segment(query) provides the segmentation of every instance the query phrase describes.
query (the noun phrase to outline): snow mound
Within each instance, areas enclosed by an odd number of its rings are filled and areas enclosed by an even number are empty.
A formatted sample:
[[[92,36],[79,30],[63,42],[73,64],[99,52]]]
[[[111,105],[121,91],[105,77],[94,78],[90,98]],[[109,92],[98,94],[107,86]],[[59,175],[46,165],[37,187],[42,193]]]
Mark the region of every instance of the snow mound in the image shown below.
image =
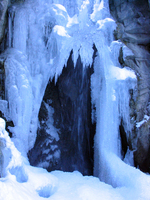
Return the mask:
[[[73,173],[59,171],[55,171],[48,173],[45,169],[30,166],[26,158],[22,157],[10,139],[7,132],[5,130],[5,121],[0,118],[0,141],[5,141],[5,146],[1,149],[5,159],[7,159],[8,153],[9,151],[9,161],[3,165],[5,172],[0,179],[0,200],[12,200],[16,199],[23,200],[35,200],[33,199],[39,200],[44,198],[52,200],[59,200],[57,199],[66,200],[94,200],[92,199],[99,200],[138,200],[136,199],[149,200],[150,198],[150,176],[143,173],[137,169],[126,164],[122,161],[116,155],[107,153],[106,157],[107,161],[104,160],[105,164],[106,172],[110,172],[106,176],[111,176],[111,180],[110,184],[115,185],[116,183],[116,187],[112,187],[112,186],[100,181],[98,178],[91,176],[84,176],[80,173],[76,171],[72,172]],[[117,166],[117,172],[116,169],[116,164]]]

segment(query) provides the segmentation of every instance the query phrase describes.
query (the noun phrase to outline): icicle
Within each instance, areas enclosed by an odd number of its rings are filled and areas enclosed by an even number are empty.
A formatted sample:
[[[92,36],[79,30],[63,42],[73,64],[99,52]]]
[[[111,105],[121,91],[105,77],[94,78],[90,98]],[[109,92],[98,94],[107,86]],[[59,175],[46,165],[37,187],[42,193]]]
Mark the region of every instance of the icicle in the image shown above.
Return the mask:
[[[12,8],[8,10],[8,47],[10,47],[11,49],[13,42],[13,25],[15,13],[15,9],[13,6]]]

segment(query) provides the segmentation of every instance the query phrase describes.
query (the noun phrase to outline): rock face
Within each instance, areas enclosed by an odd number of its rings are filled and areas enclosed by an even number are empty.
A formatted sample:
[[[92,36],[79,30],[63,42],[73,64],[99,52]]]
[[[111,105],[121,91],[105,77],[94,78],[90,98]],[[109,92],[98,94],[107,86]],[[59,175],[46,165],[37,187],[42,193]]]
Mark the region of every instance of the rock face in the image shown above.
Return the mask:
[[[0,61],[0,99],[4,99],[5,97],[5,85],[4,87],[5,79],[4,81],[5,77],[5,74],[4,65],[3,61]]]
[[[0,3],[0,42],[1,42],[4,35],[5,26],[6,22],[6,14],[8,6],[9,0],[1,0]]]
[[[123,58],[123,52],[120,48],[120,54],[119,61],[123,66],[127,66],[133,69],[137,75],[138,79],[137,86],[137,96],[136,100],[132,100],[130,104],[132,116],[133,129],[129,143],[130,149],[134,150],[134,161],[136,166],[139,166],[140,169],[147,172],[150,172],[150,158],[149,153],[150,145],[150,141],[149,120],[145,120],[143,125],[137,128],[136,123],[142,121],[145,115],[150,116],[149,104],[150,98],[150,6],[148,0],[109,0],[110,11],[117,24],[117,28],[114,33],[115,37],[123,42],[127,47],[131,49],[134,55]]]
[[[66,66],[58,79],[56,85],[54,80],[50,80],[47,86],[39,114],[39,120],[40,124],[38,130],[38,134],[34,148],[29,152],[30,163],[35,166],[40,166],[44,167],[49,171],[53,170],[60,169],[64,171],[72,171],[76,170],[80,171],[83,175],[93,175],[93,145],[95,130],[95,125],[92,124],[91,119],[91,108],[90,79],[92,71],[92,68],[83,68],[80,57],[78,59],[75,68],[72,59],[72,52]],[[42,148],[38,149],[40,145]]]

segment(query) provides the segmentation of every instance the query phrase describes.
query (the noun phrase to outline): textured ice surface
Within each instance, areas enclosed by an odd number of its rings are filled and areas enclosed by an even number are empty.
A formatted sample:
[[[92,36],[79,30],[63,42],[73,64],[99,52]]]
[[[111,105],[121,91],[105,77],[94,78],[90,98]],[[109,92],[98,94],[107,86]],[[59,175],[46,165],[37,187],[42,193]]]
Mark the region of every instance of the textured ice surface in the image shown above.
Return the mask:
[[[93,43],[98,51],[94,63],[94,73],[91,78],[92,83],[91,87],[92,101],[96,108],[96,123],[97,123],[94,148],[95,152],[95,167],[94,172],[100,179],[92,177],[84,177],[80,174],[76,172],[72,173],[54,172],[51,175],[42,169],[30,167],[7,136],[5,136],[7,143],[6,154],[4,151],[4,156],[6,160],[5,167],[5,178],[0,179],[0,186],[1,190],[0,199],[42,199],[43,197],[51,199],[139,199],[150,199],[150,191],[149,193],[150,180],[149,176],[126,164],[120,159],[120,142],[118,130],[121,118],[124,120],[126,131],[130,131],[129,106],[129,90],[134,88],[136,84],[136,77],[133,71],[127,68],[121,69],[118,59],[119,49],[124,46],[118,42],[113,42],[113,31],[116,26],[114,20],[110,18],[108,1],[101,0],[91,1],[86,0],[70,1],[60,0],[56,1],[34,0],[36,1],[28,0],[25,3],[17,5],[10,11],[9,20],[9,48],[0,58],[5,58],[6,80],[6,90],[9,107],[9,116],[14,122],[15,127],[12,130],[15,144],[19,150],[24,156],[33,146],[35,141],[38,119],[38,114],[40,106],[49,78],[55,77],[56,81],[68,59],[72,49],[73,51],[73,59],[76,64],[79,54],[84,67],[90,66],[93,61]],[[99,181],[101,180],[112,185],[117,188],[115,189],[111,186]],[[126,56],[132,52],[124,50]],[[7,135],[2,125],[2,132]],[[15,171],[19,169],[20,173]]]

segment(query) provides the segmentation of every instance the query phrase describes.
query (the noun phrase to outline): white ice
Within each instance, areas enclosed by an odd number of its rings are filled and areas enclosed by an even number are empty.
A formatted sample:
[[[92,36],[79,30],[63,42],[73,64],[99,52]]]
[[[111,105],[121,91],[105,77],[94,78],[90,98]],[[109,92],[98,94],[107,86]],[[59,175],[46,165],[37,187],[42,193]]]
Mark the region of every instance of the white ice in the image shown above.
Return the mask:
[[[7,101],[1,106],[9,118],[13,120],[15,127],[11,128],[14,144],[10,139],[7,133],[4,129],[4,122],[1,120],[0,138],[3,145],[2,154],[4,158],[4,164],[1,170],[0,189],[0,200],[17,199],[21,200],[28,199],[70,199],[80,199],[84,200],[97,199],[106,199],[146,200],[150,199],[150,177],[127,164],[121,160],[121,147],[118,129],[121,119],[124,119],[125,131],[130,133],[131,129],[129,114],[129,101],[130,97],[129,90],[134,90],[136,86],[136,75],[130,69],[121,67],[118,61],[119,50],[122,46],[124,53],[124,58],[133,53],[125,49],[120,42],[114,41],[113,34],[116,25],[109,12],[108,0],[84,0],[69,1],[61,0],[26,0],[23,4],[19,4],[14,6],[12,15],[9,15],[9,47],[4,54],[0,55],[0,59],[5,60],[6,78],[6,93]],[[96,108],[95,118],[96,120],[96,131],[94,149],[95,153],[94,160],[94,174],[99,178],[91,177],[84,177],[78,172],[68,173],[57,171],[50,173],[40,168],[31,167],[28,162],[26,156],[27,152],[33,147],[36,137],[36,133],[38,122],[38,114],[43,96],[49,79],[55,77],[56,81],[68,59],[72,49],[73,51],[73,60],[75,64],[79,55],[84,67],[91,66],[93,61],[93,43],[98,51],[94,63],[94,73],[91,78],[91,87],[92,103]],[[131,164],[129,159],[131,152],[128,152],[129,157],[125,159]],[[8,103],[9,109],[5,108]]]
[[[146,115],[144,115],[144,119],[141,121],[136,123],[136,127],[139,128],[140,127],[146,122],[150,119],[150,117]]]

